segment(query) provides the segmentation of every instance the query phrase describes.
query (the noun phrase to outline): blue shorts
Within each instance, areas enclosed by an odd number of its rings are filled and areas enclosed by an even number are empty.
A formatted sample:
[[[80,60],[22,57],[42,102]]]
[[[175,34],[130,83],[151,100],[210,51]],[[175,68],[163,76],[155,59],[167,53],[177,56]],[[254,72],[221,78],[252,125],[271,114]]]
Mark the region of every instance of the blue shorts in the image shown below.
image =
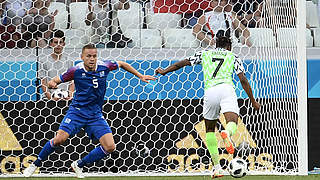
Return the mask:
[[[71,137],[78,133],[83,127],[88,136],[92,139],[98,139],[98,140],[104,135],[110,133],[112,133],[111,129],[106,120],[105,120],[102,115],[100,118],[90,119],[80,116],[73,112],[68,112],[62,121],[59,128],[60,129],[68,133]]]

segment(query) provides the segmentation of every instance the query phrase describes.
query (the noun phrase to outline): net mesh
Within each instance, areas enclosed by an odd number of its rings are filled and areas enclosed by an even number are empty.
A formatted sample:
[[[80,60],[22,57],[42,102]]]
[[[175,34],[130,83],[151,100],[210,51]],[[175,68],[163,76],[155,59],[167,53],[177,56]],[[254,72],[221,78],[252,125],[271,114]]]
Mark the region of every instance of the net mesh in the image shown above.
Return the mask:
[[[227,154],[221,136],[217,133],[222,168],[226,168],[230,160],[235,157],[241,157],[249,161],[249,169],[252,174],[275,173],[284,174],[297,173],[298,161],[297,136],[297,86],[296,41],[296,11],[295,0],[281,1],[277,0],[255,1],[208,1],[187,1],[180,2],[167,0],[133,1],[99,0],[95,2],[78,2],[20,1],[20,9],[13,5],[19,1],[3,3],[0,47],[1,51],[0,58],[0,129],[1,133],[0,146],[1,174],[6,176],[20,174],[37,156],[46,142],[53,138],[71,102],[63,99],[56,100],[50,99],[54,93],[59,97],[65,95],[51,90],[48,97],[41,86],[44,79],[51,78],[52,74],[63,72],[67,67],[81,62],[80,55],[82,46],[92,42],[97,46],[100,59],[119,60],[125,61],[144,74],[153,75],[156,68],[168,66],[177,60],[181,60],[203,49],[214,47],[214,39],[219,30],[230,30],[233,41],[233,50],[244,62],[247,77],[252,87],[255,96],[262,105],[260,112],[254,111],[238,79],[234,76],[240,111],[237,133],[232,138],[236,146],[235,156]],[[90,175],[106,175],[106,173],[115,173],[123,175],[144,175],[153,173],[166,175],[208,173],[212,172],[212,163],[206,146],[204,122],[202,116],[202,99],[204,94],[202,69],[200,64],[179,70],[148,84],[141,82],[131,74],[122,70],[114,71],[109,74],[103,112],[112,129],[117,147],[115,152],[105,159],[84,168],[84,172]],[[71,163],[85,156],[98,145],[98,141],[91,141],[83,131],[69,139],[44,161],[40,169],[41,174],[58,173],[69,175]],[[65,45],[50,36],[56,29],[64,31]],[[55,62],[52,53],[63,51],[62,64]],[[222,131],[226,124],[223,115],[217,129]],[[22,16],[19,10],[24,11]]]

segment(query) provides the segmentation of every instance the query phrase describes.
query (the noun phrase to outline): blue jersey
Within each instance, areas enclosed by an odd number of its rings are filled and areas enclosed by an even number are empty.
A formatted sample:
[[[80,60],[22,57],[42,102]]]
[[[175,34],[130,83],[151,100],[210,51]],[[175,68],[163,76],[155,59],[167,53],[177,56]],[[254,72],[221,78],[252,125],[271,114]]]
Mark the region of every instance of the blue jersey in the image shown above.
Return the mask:
[[[106,90],[106,86],[107,76],[109,72],[118,68],[118,65],[116,61],[99,61],[98,59],[96,69],[95,71],[87,71],[84,67],[84,63],[82,62],[73,67],[69,68],[64,74],[60,75],[60,80],[63,82],[74,80],[75,88],[75,92],[74,97],[68,111],[72,111],[83,117],[91,119],[98,118],[102,117],[102,107],[104,102],[104,98]]]

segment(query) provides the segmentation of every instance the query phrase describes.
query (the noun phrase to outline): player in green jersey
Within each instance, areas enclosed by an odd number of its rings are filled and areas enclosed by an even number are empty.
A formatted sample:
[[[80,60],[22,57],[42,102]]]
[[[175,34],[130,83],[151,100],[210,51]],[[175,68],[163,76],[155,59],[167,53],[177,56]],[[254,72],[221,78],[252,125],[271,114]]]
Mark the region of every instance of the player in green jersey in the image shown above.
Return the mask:
[[[218,142],[214,132],[218,120],[220,112],[223,113],[227,123],[225,130],[222,130],[220,134],[225,144],[226,149],[230,154],[234,154],[234,147],[230,137],[236,132],[239,113],[239,109],[238,105],[232,77],[233,71],[237,74],[240,80],[242,86],[250,99],[251,102],[254,109],[259,110],[260,105],[254,98],[249,82],[245,76],[243,64],[241,60],[231,52],[231,46],[232,44],[230,38],[222,36],[223,37],[217,37],[216,42],[216,48],[214,49],[197,52],[195,55],[181,61],[179,61],[170,66],[165,69],[159,68],[156,70],[156,74],[164,75],[168,73],[179,69],[185,66],[189,66],[198,64],[202,64],[204,76],[204,85],[205,91],[204,96],[203,115],[205,120],[206,130],[206,137],[207,147],[211,156],[214,166],[214,171],[212,177],[215,178],[222,177],[218,148]]]

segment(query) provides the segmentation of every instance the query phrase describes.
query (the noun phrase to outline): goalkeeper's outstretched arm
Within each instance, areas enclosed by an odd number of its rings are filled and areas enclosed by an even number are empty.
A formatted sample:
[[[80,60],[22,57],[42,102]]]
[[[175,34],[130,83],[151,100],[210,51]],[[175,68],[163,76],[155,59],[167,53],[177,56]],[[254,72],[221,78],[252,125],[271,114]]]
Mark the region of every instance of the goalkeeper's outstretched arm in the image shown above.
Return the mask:
[[[159,68],[154,72],[157,74],[165,75],[170,72],[175,71],[185,66],[190,66],[191,64],[189,60],[185,59],[186,60],[179,61],[168,67],[165,69]]]
[[[238,74],[238,76],[240,80],[241,84],[243,88],[247,94],[251,102],[253,107],[257,110],[259,110],[260,106],[261,106],[255,99],[253,95],[251,87],[248,81],[243,72],[242,72]]]
[[[149,80],[156,80],[156,78],[152,76],[148,75],[143,75],[137,71],[137,70],[127,63],[122,61],[117,61],[118,64],[120,68],[121,68],[133,74],[138,77],[138,78],[144,82],[149,83]]]

